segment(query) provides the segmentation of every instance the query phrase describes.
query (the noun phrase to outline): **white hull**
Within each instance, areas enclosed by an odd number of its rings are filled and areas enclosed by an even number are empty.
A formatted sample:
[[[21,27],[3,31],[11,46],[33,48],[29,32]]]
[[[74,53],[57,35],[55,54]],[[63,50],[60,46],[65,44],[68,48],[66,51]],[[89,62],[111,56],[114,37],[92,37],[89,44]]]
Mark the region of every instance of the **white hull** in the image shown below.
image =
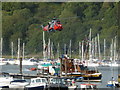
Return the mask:
[[[22,63],[22,65],[37,65],[37,62],[32,62],[28,60],[23,60]],[[15,60],[15,64],[18,65],[20,65],[20,61],[19,60]]]

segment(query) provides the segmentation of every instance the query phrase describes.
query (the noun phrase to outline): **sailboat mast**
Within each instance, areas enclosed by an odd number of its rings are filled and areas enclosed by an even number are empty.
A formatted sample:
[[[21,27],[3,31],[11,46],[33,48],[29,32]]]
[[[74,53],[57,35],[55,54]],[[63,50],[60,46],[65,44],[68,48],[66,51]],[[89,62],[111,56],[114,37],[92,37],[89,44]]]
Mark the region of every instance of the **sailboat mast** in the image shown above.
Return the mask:
[[[98,49],[99,55],[99,59],[101,59],[101,57],[100,46],[99,33],[98,35]]]
[[[11,50],[12,60],[13,58],[13,42],[11,42]]]
[[[2,57],[2,48],[3,42],[3,38],[1,38],[1,59]]]
[[[90,28],[89,41],[89,59],[91,62],[92,58],[92,53],[91,52],[92,47],[91,43],[92,45],[91,34],[91,28]]]
[[[79,57],[81,61],[81,42],[79,42]]]
[[[51,44],[50,39],[49,37],[48,48],[48,58],[51,58]]]
[[[69,49],[70,59],[71,57],[71,41],[70,39],[70,44]]]
[[[23,61],[25,57],[24,53],[25,47],[25,43],[23,43]]]
[[[116,37],[115,35],[114,46],[114,62],[116,59]]]
[[[43,57],[45,61],[46,57],[46,55],[45,46],[46,48],[45,43],[45,35],[43,30]]]
[[[97,37],[95,37],[95,57],[97,60]]]
[[[84,43],[82,40],[82,62],[84,59],[84,45],[83,47]]]
[[[106,39],[104,39],[104,61],[106,58]]]
[[[18,56],[17,58],[19,61],[20,57],[20,38],[18,38]]]

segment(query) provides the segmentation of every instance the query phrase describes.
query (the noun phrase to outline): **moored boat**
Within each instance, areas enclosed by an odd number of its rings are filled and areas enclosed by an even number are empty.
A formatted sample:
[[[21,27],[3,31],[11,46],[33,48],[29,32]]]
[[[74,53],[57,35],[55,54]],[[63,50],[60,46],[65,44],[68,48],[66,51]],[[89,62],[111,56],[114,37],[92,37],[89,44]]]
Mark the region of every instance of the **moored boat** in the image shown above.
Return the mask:
[[[25,90],[44,90],[47,86],[48,82],[46,78],[42,78],[38,77],[36,78],[32,78],[30,84],[26,86],[25,85]]]
[[[97,87],[97,85],[95,84],[86,83],[84,84],[80,84],[80,88],[83,89],[96,89]]]
[[[85,81],[86,80],[88,79],[91,80],[97,80],[102,78],[102,73],[101,73],[97,70],[96,69],[92,70],[91,70],[86,66],[84,66],[84,64],[80,62],[75,64],[74,61],[74,59],[63,58],[59,58],[61,59],[62,66],[61,64],[61,69],[62,71],[60,72],[64,73],[64,75],[68,76],[83,77]]]
[[[25,80],[14,80],[10,82],[9,88],[17,88],[15,89],[19,88],[23,88],[30,83]]]

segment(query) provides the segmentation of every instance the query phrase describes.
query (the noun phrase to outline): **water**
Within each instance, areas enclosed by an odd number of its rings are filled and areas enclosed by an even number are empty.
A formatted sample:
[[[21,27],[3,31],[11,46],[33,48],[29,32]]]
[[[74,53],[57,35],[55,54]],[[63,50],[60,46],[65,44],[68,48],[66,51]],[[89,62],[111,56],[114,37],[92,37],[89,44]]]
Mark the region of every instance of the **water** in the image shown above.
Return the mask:
[[[108,81],[109,81],[113,76],[116,81],[118,80],[118,74],[120,74],[119,69],[120,71],[120,66],[119,68],[117,67],[97,67],[100,73],[101,71],[102,75],[102,80],[101,78],[102,82],[91,82],[89,83],[96,84],[97,84],[97,87],[100,88],[111,88],[106,86]],[[86,83],[88,82],[80,82],[76,84]]]
[[[98,71],[102,73],[102,82],[89,82],[92,83],[97,84],[98,88],[108,88],[110,87],[106,87],[107,82],[108,82],[113,76],[116,81],[118,78],[118,74],[120,74],[119,70],[120,70],[118,67],[97,67],[98,70],[100,70]],[[19,65],[2,65],[4,66],[0,66],[1,68],[0,67],[1,72],[15,73],[19,73]],[[32,67],[38,67],[36,66],[23,66],[23,73],[28,74],[35,74],[36,76],[37,72],[38,71],[30,71],[29,69]],[[79,85],[82,83],[88,83],[86,82],[77,82],[78,86]]]

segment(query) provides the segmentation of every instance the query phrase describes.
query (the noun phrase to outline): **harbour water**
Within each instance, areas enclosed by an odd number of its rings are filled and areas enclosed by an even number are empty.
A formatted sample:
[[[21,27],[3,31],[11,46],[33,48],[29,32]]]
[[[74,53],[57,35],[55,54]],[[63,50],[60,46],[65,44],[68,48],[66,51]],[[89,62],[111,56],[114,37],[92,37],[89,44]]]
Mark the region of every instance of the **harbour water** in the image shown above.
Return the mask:
[[[120,74],[119,69],[120,71],[120,67],[97,67],[97,68],[102,74],[102,81],[100,82],[89,82],[92,83],[97,84],[98,88],[110,88],[106,86],[107,83],[113,76],[116,81],[118,78],[118,74]],[[0,68],[1,72],[14,73],[19,73],[19,65],[2,65],[4,66],[0,66]],[[38,67],[36,66],[23,66],[23,70],[22,70],[24,74],[35,74],[36,76],[37,72],[38,71],[30,71],[29,69],[32,67]],[[88,83],[86,82],[77,82],[78,85],[82,83]]]

